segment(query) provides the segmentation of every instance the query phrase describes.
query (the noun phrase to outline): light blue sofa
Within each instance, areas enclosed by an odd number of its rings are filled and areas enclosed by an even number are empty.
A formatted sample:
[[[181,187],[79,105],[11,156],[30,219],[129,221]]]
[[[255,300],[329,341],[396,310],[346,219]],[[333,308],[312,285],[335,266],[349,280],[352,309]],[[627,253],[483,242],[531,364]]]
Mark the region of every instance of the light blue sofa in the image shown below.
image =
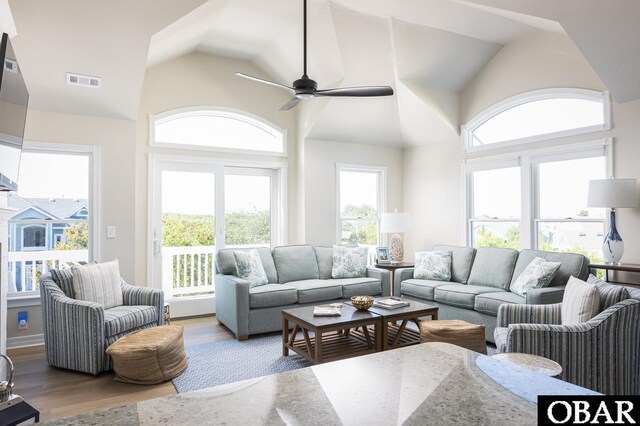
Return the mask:
[[[566,284],[571,275],[583,280],[587,279],[589,259],[580,254],[568,253],[559,253],[525,249],[519,252],[512,249],[486,247],[477,249],[457,246],[437,245],[432,250],[451,250],[452,257],[451,281],[438,281],[418,279],[413,279],[414,268],[399,269],[394,274],[394,295],[431,304],[439,307],[438,319],[460,319],[476,324],[484,324],[486,340],[494,343],[494,330],[496,326],[498,308],[503,304],[551,304],[561,302]],[[509,286],[535,257],[541,257],[550,261],[561,262],[562,264],[548,287],[530,290],[525,297],[509,292]]]
[[[331,279],[333,247],[316,247],[309,245],[275,247],[272,252],[269,248],[257,248],[268,279],[268,284],[251,288],[248,281],[237,277],[233,251],[239,249],[222,249],[216,254],[215,300],[217,320],[229,328],[239,340],[244,340],[250,335],[281,330],[282,326],[281,310],[293,307],[341,302],[355,295],[390,296],[390,275],[388,271],[369,267],[365,278]]]

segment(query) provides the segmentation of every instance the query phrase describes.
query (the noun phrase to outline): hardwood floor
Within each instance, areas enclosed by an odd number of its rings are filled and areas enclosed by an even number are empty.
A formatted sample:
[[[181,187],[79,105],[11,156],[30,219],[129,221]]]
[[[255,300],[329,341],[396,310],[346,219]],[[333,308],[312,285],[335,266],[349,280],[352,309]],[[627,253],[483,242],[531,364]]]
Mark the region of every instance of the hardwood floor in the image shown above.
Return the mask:
[[[14,392],[22,397],[41,412],[41,421],[64,417],[98,409],[118,406],[162,396],[172,395],[176,393],[171,381],[156,385],[136,385],[114,381],[112,372],[103,373],[97,376],[51,367],[47,364],[43,345],[9,350],[8,354],[14,363]],[[172,324],[183,324],[185,346],[189,346],[226,339],[234,338],[233,334],[225,327],[218,324],[214,316],[210,316],[181,320],[173,320]]]

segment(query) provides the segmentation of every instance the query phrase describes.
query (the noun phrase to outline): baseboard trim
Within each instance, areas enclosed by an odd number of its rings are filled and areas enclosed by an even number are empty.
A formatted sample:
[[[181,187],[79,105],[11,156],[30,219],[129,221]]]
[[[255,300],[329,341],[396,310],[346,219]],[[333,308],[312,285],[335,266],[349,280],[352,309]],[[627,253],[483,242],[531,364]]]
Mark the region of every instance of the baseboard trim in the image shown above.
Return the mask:
[[[33,346],[44,345],[44,334],[35,334],[33,335],[23,336],[7,338],[7,349],[13,349]]]

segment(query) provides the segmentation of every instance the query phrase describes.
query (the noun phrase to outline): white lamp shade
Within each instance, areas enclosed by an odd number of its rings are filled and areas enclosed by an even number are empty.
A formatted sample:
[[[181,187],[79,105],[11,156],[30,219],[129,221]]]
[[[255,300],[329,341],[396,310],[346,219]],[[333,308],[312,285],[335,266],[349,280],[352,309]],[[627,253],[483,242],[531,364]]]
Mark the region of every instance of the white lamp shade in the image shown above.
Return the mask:
[[[411,218],[409,213],[400,213],[396,212],[394,213],[383,213],[381,219],[381,232],[386,233],[401,233],[409,231],[411,228]]]
[[[629,207],[638,207],[638,188],[636,179],[602,179],[598,180],[590,180],[589,185],[587,207],[604,207],[608,208]]]

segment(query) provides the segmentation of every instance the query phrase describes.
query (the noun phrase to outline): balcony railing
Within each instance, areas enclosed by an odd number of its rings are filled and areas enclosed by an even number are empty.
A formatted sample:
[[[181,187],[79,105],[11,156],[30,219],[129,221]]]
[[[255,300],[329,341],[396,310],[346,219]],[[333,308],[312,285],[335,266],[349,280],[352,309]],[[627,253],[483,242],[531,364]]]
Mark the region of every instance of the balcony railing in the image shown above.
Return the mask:
[[[62,268],[88,261],[88,250],[55,250],[51,251],[8,252],[9,274],[9,292],[13,292],[22,293],[39,290],[39,277],[43,274],[47,273],[51,268]]]

